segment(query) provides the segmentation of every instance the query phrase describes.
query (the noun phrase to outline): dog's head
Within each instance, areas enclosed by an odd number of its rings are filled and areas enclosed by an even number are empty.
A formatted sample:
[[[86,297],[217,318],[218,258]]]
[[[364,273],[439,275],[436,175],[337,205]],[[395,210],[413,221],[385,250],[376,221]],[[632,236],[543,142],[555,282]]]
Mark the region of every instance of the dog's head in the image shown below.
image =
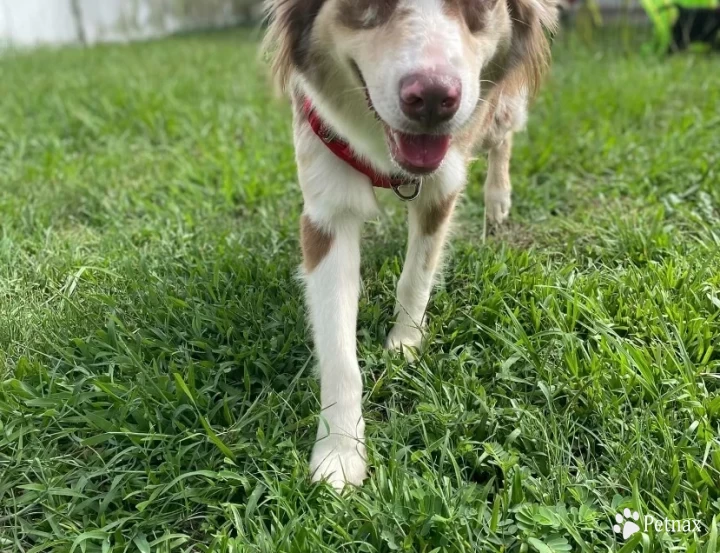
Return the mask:
[[[513,70],[520,73],[528,90],[535,91],[546,63],[548,46],[544,30],[554,26],[557,13],[552,0],[268,0],[271,23],[268,39],[274,59],[274,72],[284,87],[297,75],[323,101],[339,112],[361,111],[372,113],[384,129],[389,152],[396,163],[408,173],[430,174],[439,167],[448,151],[453,136],[465,128],[472,119],[484,94]]]

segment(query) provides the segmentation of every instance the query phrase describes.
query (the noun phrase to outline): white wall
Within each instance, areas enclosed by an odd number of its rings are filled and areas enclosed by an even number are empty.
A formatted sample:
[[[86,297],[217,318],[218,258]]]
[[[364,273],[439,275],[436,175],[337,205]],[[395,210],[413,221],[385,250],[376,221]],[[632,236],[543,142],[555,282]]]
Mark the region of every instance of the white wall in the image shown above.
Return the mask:
[[[70,0],[0,0],[0,41],[23,46],[37,43],[48,42],[67,43],[78,39],[77,31],[70,7]]]
[[[181,30],[222,26],[236,24],[246,19],[250,13],[258,14],[258,0],[0,0],[0,44],[16,46],[29,46],[43,44],[64,44],[85,41],[89,43],[112,41],[124,41],[163,35]]]

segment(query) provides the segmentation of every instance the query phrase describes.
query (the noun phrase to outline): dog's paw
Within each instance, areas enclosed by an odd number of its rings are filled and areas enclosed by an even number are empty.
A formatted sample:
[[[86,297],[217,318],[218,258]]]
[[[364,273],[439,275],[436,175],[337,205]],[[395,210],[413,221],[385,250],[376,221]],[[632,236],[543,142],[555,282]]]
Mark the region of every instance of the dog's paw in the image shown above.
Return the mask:
[[[495,188],[486,191],[485,196],[485,223],[486,235],[491,234],[507,220],[511,209],[511,191],[506,189]]]
[[[511,191],[506,189],[495,188],[486,191],[485,196],[485,215],[488,223],[497,226],[506,221],[509,215],[511,207]]]
[[[348,437],[335,435],[331,435],[316,442],[311,456],[310,467],[313,482],[326,481],[339,492],[348,484],[360,486],[366,477],[366,450],[362,441]]]
[[[385,346],[386,349],[393,351],[401,351],[408,362],[413,362],[417,359],[418,353],[421,350],[423,342],[423,333],[420,328],[404,325],[398,323],[392,329],[388,336]]]

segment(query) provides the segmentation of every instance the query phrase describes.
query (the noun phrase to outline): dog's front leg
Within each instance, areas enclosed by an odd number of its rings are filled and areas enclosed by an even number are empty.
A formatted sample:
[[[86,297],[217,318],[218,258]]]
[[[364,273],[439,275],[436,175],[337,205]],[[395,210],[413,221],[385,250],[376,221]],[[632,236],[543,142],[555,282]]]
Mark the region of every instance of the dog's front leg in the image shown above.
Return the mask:
[[[362,383],[356,352],[356,330],[357,310],[360,282],[360,235],[362,220],[350,216],[340,217],[330,222],[320,223],[306,212],[302,218],[301,231],[308,305],[319,363],[322,409],[316,442],[311,458],[310,468],[314,482],[326,479],[339,490],[347,483],[358,485],[365,479],[366,455],[364,440],[364,422],[361,411]]]
[[[432,194],[423,192],[418,200],[408,205],[409,240],[406,258],[402,274],[398,283],[395,325],[389,335],[386,348],[398,350],[403,348],[407,359],[413,359],[415,353],[406,347],[419,349],[422,342],[425,313],[438,267],[459,188],[455,188]]]
[[[316,442],[310,460],[311,475],[314,481],[327,480],[338,490],[347,483],[358,485],[364,480],[366,472],[365,426],[362,414],[362,382],[356,350],[356,329],[360,282],[360,239],[363,222],[377,214],[377,202],[372,188],[365,177],[334,156],[303,120],[296,119],[295,138],[299,177],[304,199],[301,232],[306,290],[306,301],[313,333],[321,386],[321,412]]]

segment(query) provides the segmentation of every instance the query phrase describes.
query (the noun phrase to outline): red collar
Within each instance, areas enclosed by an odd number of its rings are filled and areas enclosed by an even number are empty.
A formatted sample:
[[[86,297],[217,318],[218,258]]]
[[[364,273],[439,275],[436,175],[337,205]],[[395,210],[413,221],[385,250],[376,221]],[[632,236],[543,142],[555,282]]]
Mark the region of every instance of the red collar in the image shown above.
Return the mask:
[[[404,197],[397,191],[398,187],[413,184],[413,180],[403,176],[393,176],[380,173],[367,163],[358,157],[349,144],[335,135],[331,129],[326,125],[315,109],[310,99],[306,98],[303,103],[303,111],[313,131],[333,154],[359,172],[367,176],[374,187],[392,189],[403,199],[413,199]]]

